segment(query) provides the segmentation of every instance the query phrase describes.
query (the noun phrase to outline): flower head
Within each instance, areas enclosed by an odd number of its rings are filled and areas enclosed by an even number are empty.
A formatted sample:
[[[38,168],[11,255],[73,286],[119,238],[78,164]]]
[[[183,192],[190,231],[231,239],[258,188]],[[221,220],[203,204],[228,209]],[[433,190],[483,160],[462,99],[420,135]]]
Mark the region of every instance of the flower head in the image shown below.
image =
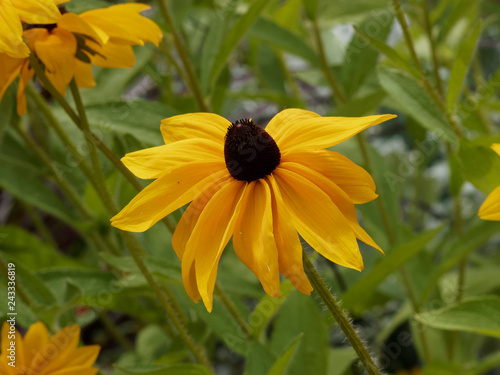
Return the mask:
[[[91,64],[103,67],[126,68],[134,67],[135,59],[132,45],[142,45],[146,42],[151,42],[158,45],[162,37],[161,29],[152,21],[140,15],[141,11],[150,8],[144,4],[129,3],[116,5],[103,9],[90,10],[78,15],[73,13],[63,13],[55,24],[29,24],[25,26],[24,37],[28,43],[31,51],[41,63],[49,80],[61,94],[65,95],[67,85],[74,79],[80,88],[89,88],[95,85]],[[20,75],[20,82],[18,90],[18,113],[22,116],[26,111],[26,101],[24,95],[24,90],[28,81],[35,74],[27,58],[16,58],[0,53],[0,101],[8,86]]]
[[[485,220],[500,221],[500,185],[491,192],[481,206],[478,213],[481,219]],[[500,156],[500,144],[494,144],[490,147]]]
[[[242,120],[232,123],[216,114],[198,113],[175,116],[162,121],[161,131],[166,145],[127,154],[121,161],[139,178],[155,180],[134,198],[121,212],[111,219],[112,225],[124,230],[136,232],[145,231],[168,214],[192,201],[180,220],[172,239],[174,249],[182,262],[182,277],[188,295],[196,302],[202,299],[208,310],[212,310],[212,297],[219,260],[226,245],[232,236],[235,251],[242,262],[258,277],[267,293],[272,296],[279,296],[279,273],[283,274],[303,293],[310,294],[312,288],[303,270],[301,244],[298,234],[323,256],[340,265],[359,270],[364,269],[356,238],[380,250],[374,241],[358,224],[354,204],[369,202],[377,197],[373,180],[366,171],[338,153],[324,149],[344,141],[364,129],[395,117],[394,115],[380,115],[357,118],[323,117],[315,113],[299,109],[287,109],[276,115],[264,130],[251,120]]]
[[[47,24],[56,23],[59,19],[61,15],[56,5],[66,2],[68,0],[0,0],[0,52],[15,58],[23,58],[29,56],[29,50],[23,40],[23,30],[22,23],[31,24]]]
[[[80,333],[80,327],[76,324],[63,328],[51,337],[46,327],[42,322],[33,323],[23,338],[8,322],[4,322],[1,331],[0,373],[8,375],[46,375],[67,374],[90,375],[97,374],[98,370],[92,367],[101,348],[97,345],[85,346],[78,348]],[[12,350],[12,342],[14,342],[14,350]],[[11,338],[15,334],[15,339]]]

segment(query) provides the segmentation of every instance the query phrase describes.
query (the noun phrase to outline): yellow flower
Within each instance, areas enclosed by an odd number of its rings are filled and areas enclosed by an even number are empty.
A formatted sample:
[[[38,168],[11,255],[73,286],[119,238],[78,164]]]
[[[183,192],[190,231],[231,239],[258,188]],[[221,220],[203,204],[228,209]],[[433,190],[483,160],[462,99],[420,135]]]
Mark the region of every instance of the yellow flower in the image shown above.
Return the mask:
[[[198,113],[175,116],[162,121],[161,131],[166,145],[127,154],[121,161],[139,178],[156,179],[133,199],[121,212],[111,219],[112,225],[126,231],[142,232],[173,211],[192,201],[179,222],[172,240],[174,249],[182,262],[182,277],[187,294],[196,302],[202,299],[208,311],[212,310],[212,297],[219,259],[231,236],[235,251],[240,259],[259,279],[268,295],[279,297],[279,273],[290,279],[296,288],[307,295],[313,290],[303,270],[301,244],[297,232],[319,253],[337,264],[359,270],[364,269],[356,238],[375,248],[381,250],[357,222],[354,203],[365,203],[376,198],[374,181],[366,171],[338,153],[324,150],[349,138],[364,129],[395,117],[394,115],[380,115],[357,118],[322,117],[315,113],[299,109],[287,109],[276,115],[264,130],[250,120],[242,120],[232,123],[216,114]]]
[[[22,40],[23,32],[22,23],[33,24],[48,24],[57,22],[60,17],[60,13],[56,5],[66,2],[68,0],[0,0],[0,51],[12,57],[17,58],[27,57],[29,54],[29,49]]]
[[[500,185],[491,192],[481,206],[478,213],[481,219],[485,220],[500,221]],[[491,148],[500,156],[500,144],[492,144]]]
[[[136,59],[131,45],[142,45],[146,42],[151,42],[158,45],[162,37],[161,30],[153,21],[144,17],[139,14],[142,10],[149,9],[149,5],[131,3],[117,5],[103,9],[91,10],[78,15],[71,13],[64,13],[56,23],[27,25],[23,35],[32,50],[44,66],[47,77],[61,94],[65,95],[67,85],[74,78],[79,88],[89,88],[95,85],[91,64],[103,67],[128,68],[133,67]],[[20,74],[21,76],[18,90],[17,109],[20,116],[26,113],[26,100],[24,96],[24,90],[29,79],[35,74],[27,58],[16,58],[0,53],[0,101],[8,87]]]
[[[92,367],[101,348],[97,345],[85,346],[78,348],[80,333],[80,327],[76,324],[64,328],[51,337],[46,327],[41,321],[32,325],[23,338],[8,322],[4,322],[1,333],[0,373],[4,375],[96,375],[99,369]]]

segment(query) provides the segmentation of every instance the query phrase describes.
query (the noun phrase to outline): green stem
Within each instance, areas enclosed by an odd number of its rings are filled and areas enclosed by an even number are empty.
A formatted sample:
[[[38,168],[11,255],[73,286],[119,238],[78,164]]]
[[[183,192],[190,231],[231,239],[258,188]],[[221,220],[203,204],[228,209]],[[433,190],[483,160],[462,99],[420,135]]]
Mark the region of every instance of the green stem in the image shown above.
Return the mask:
[[[220,285],[216,284],[215,289],[218,296],[242,330],[245,335],[249,338],[251,337],[252,330],[245,320],[241,315],[234,304],[220,286]]]
[[[197,79],[187,51],[183,42],[180,34],[171,16],[169,8],[165,0],[158,0],[157,3],[160,9],[160,11],[168,27],[172,34],[175,46],[186,71],[188,78],[186,82],[189,86],[194,96],[200,110],[206,112],[211,112],[205,101]]]
[[[335,299],[309,259],[304,250],[303,252],[304,268],[307,276],[315,290],[318,294],[329,310],[346,336],[369,375],[381,374],[355,330],[351,323],[338,303]]]
[[[312,19],[313,30],[315,41],[320,58],[324,73],[334,93],[334,100],[339,104],[344,104],[347,100],[335,78],[329,66],[324,48],[320,30],[317,21]]]
[[[424,23],[425,29],[429,43],[430,47],[431,54],[433,62],[433,68],[436,84],[441,97],[444,97],[444,90],[443,86],[442,81],[439,74],[439,64],[437,56],[437,52],[434,39],[432,35],[432,26],[430,20],[430,6],[429,4],[430,0],[422,0],[423,4]]]
[[[134,350],[134,346],[114,323],[108,315],[106,311],[99,311],[98,314],[101,321],[104,327],[109,333],[125,350],[132,351]]]
[[[46,242],[54,248],[58,247],[56,242],[50,231],[44,222],[40,217],[40,216],[32,206],[21,201],[21,204],[33,223],[36,229],[43,239]]]
[[[169,299],[155,280],[142,259],[143,249],[131,233],[126,232],[122,232],[123,238],[135,262],[138,266],[150,286],[153,290],[166,311],[170,319],[178,331],[180,335],[191,351],[197,360],[211,370],[211,365],[206,356],[203,349],[194,343],[173,307]]]
[[[436,90],[430,83],[420,62],[416,53],[412,37],[402,9],[402,6],[400,0],[393,0],[394,8],[396,12],[396,16],[402,28],[406,43],[415,64],[420,72],[423,83],[426,90],[434,101],[439,107],[447,120],[458,137],[463,137],[463,133],[458,123],[452,113],[447,110],[446,105],[443,99]]]

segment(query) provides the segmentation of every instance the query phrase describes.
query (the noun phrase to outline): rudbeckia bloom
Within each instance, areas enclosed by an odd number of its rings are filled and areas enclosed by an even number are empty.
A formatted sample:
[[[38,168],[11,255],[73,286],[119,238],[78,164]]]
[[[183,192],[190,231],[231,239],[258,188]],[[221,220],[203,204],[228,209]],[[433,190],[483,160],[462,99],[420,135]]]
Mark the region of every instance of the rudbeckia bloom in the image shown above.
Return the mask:
[[[161,29],[152,21],[140,15],[141,10],[149,9],[149,5],[130,3],[116,5],[103,9],[90,10],[78,15],[71,13],[64,13],[56,23],[27,25],[23,35],[33,52],[43,65],[48,78],[61,95],[65,95],[67,86],[74,78],[79,88],[92,88],[95,84],[91,64],[103,67],[126,68],[134,67],[135,59],[132,45],[142,45],[146,42],[151,42],[158,45],[162,37]],[[26,113],[26,101],[24,95],[24,90],[28,81],[35,74],[27,58],[13,58],[5,54],[0,54],[0,101],[8,86],[15,80],[17,76],[21,75],[18,91],[18,103],[17,107],[19,115]]]
[[[232,236],[235,251],[239,258],[259,279],[268,295],[279,297],[279,273],[283,274],[303,293],[310,294],[312,288],[303,270],[301,243],[298,234],[323,256],[340,265],[358,270],[364,269],[356,238],[379,250],[378,246],[358,224],[354,203],[365,203],[376,198],[374,182],[367,172],[340,154],[324,149],[344,141],[364,129],[395,117],[394,115],[379,115],[356,118],[322,117],[315,113],[299,109],[287,109],[276,115],[264,130],[251,120],[242,120],[232,123],[216,114],[198,113],[175,116],[162,121],[161,130],[165,145],[127,154],[121,161],[140,179],[156,179],[135,197],[121,212],[111,219],[112,225],[125,231],[142,232],[173,211],[192,201],[180,219],[172,239],[173,247],[182,263],[183,282],[188,295],[196,303],[202,298],[207,310],[211,311],[213,293],[219,260],[226,245]]]
[[[66,2],[68,0],[0,0],[0,51],[14,58],[21,58],[29,56],[29,50],[22,39],[23,33],[22,23],[33,24],[47,24],[57,22],[61,15],[56,5]]]
[[[500,221],[500,186],[498,186],[488,195],[486,199],[481,206],[478,213],[481,219],[485,220]],[[490,147],[500,156],[500,144],[494,144]]]
[[[0,373],[4,375],[96,375],[99,369],[92,367],[101,348],[97,345],[78,347],[80,335],[80,327],[76,324],[64,328],[51,337],[45,325],[41,321],[31,325],[24,337],[11,328],[10,324],[4,322],[1,332],[1,342]],[[14,352],[10,344],[15,341]],[[15,334],[15,339],[11,338]]]

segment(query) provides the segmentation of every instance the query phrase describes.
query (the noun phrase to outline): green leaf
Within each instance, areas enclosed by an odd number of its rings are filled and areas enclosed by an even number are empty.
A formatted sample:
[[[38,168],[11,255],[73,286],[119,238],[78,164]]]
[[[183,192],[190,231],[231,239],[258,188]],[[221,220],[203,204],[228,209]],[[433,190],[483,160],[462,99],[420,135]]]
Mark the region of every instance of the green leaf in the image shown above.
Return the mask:
[[[362,16],[371,13],[383,14],[384,15],[391,14],[391,10],[387,8],[387,0],[345,0],[341,1],[321,1],[318,13],[318,17],[320,21],[327,20],[344,20],[347,22],[351,22],[354,17]]]
[[[250,31],[250,35],[266,42],[273,46],[297,56],[300,57],[314,65],[319,66],[319,58],[315,51],[305,42],[303,38],[295,34],[289,30],[279,25],[275,22],[266,18],[259,18]]]
[[[378,70],[379,81],[383,87],[396,103],[397,103],[422,126],[435,133],[437,136],[455,144],[458,143],[457,135],[451,130],[451,126],[446,122],[442,113],[426,91],[419,83],[402,71],[381,66]]]
[[[449,80],[446,102],[447,102],[447,109],[452,112],[458,99],[467,73],[468,68],[473,57],[474,52],[482,27],[482,23],[478,22],[471,34],[465,41],[460,50],[457,57],[454,59]]]
[[[283,353],[277,360],[271,368],[268,373],[268,375],[283,375],[298,345],[303,337],[303,332],[296,337],[284,351]]]
[[[382,53],[400,68],[404,69],[405,71],[409,73],[416,78],[420,77],[420,74],[417,69],[412,66],[399,52],[390,46],[385,43],[374,38],[362,31],[358,26],[354,25],[354,28],[358,34],[371,43],[372,46]]]
[[[378,50],[373,48],[365,42],[362,36],[355,34],[351,40],[345,52],[341,75],[343,88],[346,94],[349,98],[353,97],[366,80],[369,75],[374,71],[377,65],[377,61],[379,54]],[[368,17],[358,28],[364,30],[369,30],[372,39],[377,40],[381,43],[385,41],[391,29],[393,22],[393,16],[389,15],[381,21],[375,17]],[[377,29],[372,27],[378,21]]]
[[[356,117],[363,116],[369,113],[373,113],[380,103],[386,96],[385,91],[381,90],[378,90],[374,92],[361,97],[350,100],[348,103],[334,108],[332,112],[327,115],[329,116]]]
[[[372,294],[381,282],[407,262],[426,246],[442,229],[442,225],[440,227],[427,231],[419,235],[414,239],[407,243],[400,245],[393,249],[373,268],[366,273],[360,280],[350,287],[346,293],[342,297],[343,307],[347,309],[361,310],[362,305],[366,298]]]
[[[500,158],[491,148],[480,145],[477,145],[473,142],[464,138],[461,138],[459,146],[458,155],[461,173],[464,178],[472,183],[478,188],[484,192],[489,193],[495,188],[500,185]]]
[[[291,375],[314,374],[321,375],[326,374],[327,363],[328,359],[328,330],[324,320],[320,313],[318,308],[310,297],[294,291],[283,305],[275,319],[271,339],[271,349],[277,355],[283,352],[289,345],[300,333],[304,334],[289,364],[287,371]]]
[[[275,360],[274,355],[270,351],[268,347],[264,345],[257,341],[253,341],[249,344],[249,348],[247,354],[245,355],[246,359],[244,375],[259,375],[266,374],[272,366]]]
[[[311,20],[315,20],[317,17],[319,0],[303,0],[303,4],[307,17]]]
[[[329,351],[328,372],[326,373],[329,375],[342,375],[347,373],[347,371],[353,362],[358,358],[355,351],[350,346],[345,348],[331,348]]]
[[[135,367],[125,368],[116,366],[117,369],[131,375],[212,375],[212,372],[204,366],[192,364],[175,364],[171,365],[165,366],[160,366],[146,365],[139,367]]]
[[[219,76],[233,51],[250,28],[255,22],[265,7],[272,3],[267,0],[254,0],[245,13],[240,17],[226,34],[226,37],[219,49],[211,72],[212,84],[214,84]]]
[[[496,337],[500,337],[500,298],[496,296],[486,296],[484,297],[472,298],[451,306],[448,306],[442,309],[425,312],[416,315],[416,319],[424,324],[438,329],[471,332]]]

